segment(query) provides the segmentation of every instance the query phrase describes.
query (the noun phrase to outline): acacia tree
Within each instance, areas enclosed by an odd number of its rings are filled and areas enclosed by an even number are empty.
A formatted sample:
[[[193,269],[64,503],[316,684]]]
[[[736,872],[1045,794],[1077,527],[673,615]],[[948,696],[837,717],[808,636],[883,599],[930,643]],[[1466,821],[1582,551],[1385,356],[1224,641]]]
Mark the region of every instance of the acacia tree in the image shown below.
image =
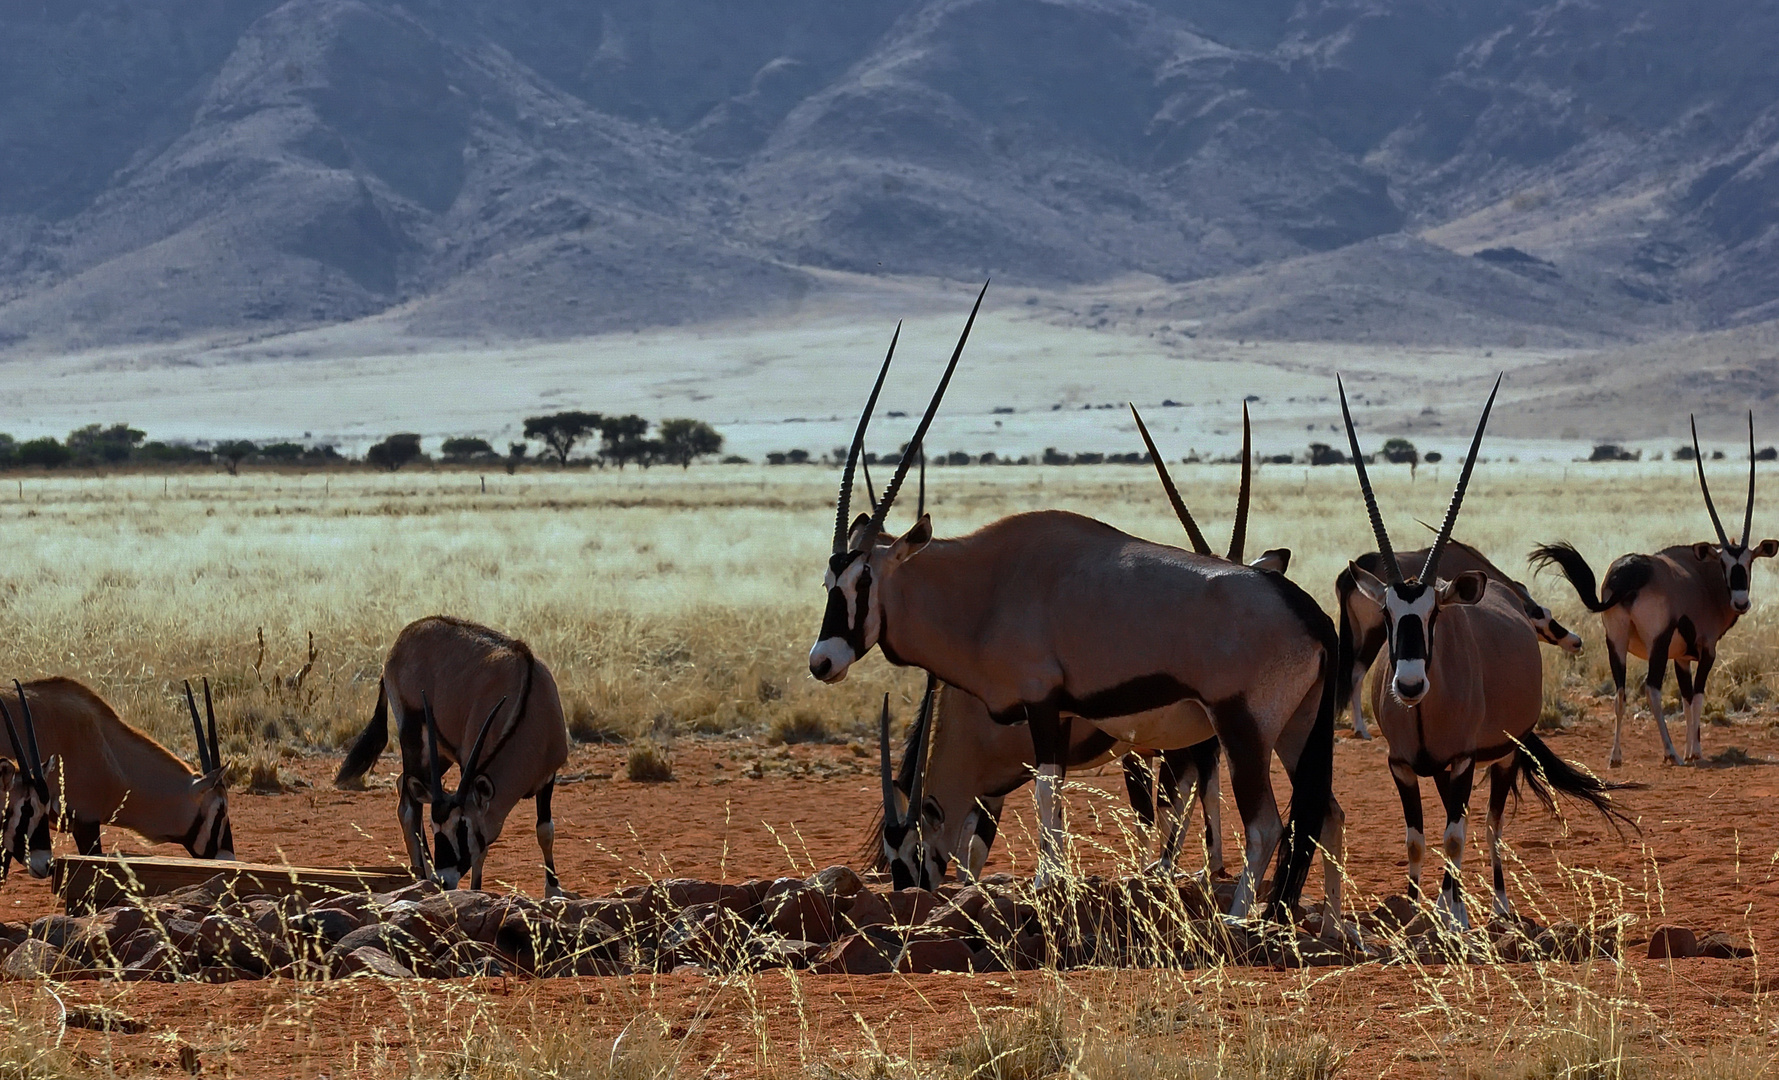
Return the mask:
[[[660,421],[658,432],[661,460],[680,465],[685,470],[695,458],[720,453],[724,443],[724,437],[708,423],[690,418],[674,418]]]
[[[230,476],[238,475],[238,468],[241,461],[257,452],[258,446],[249,440],[228,440],[214,446],[214,454],[223,461],[225,469]]]
[[[397,433],[368,448],[365,461],[393,472],[410,462],[422,458],[421,435],[413,433]]]
[[[600,413],[579,411],[567,411],[525,418],[523,432],[526,439],[536,439],[545,443],[557,457],[559,464],[566,465],[570,454],[576,444],[595,432],[601,430],[605,420]]]
[[[648,428],[648,421],[638,415],[629,414],[623,416],[603,418],[600,427],[602,435],[601,458],[607,461],[615,462],[621,470],[627,462],[645,460],[650,448],[645,438]]]

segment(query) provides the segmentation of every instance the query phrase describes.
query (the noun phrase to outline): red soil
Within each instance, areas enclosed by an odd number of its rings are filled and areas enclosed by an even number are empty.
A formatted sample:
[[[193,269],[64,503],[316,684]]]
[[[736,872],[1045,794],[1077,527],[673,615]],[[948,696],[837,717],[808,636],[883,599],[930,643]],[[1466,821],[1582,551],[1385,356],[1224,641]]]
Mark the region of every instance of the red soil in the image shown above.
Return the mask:
[[[1546,1006],[1560,1011],[1577,981],[1638,1001],[1671,1047],[1704,1048],[1749,1032],[1763,1004],[1757,961],[1647,961],[1634,945],[1627,964],[1470,969],[1445,981],[1478,1022],[1454,1022],[1429,1011],[1433,973],[1375,966],[1303,973],[1242,969],[1216,974],[1100,972],[858,977],[771,973],[720,982],[696,976],[490,982],[472,986],[360,980],[317,987],[269,981],[225,985],[76,983],[61,992],[64,1000],[104,1000],[151,1025],[133,1036],[71,1030],[68,1046],[113,1061],[120,1072],[164,1069],[177,1061],[169,1030],[198,1048],[209,1075],[281,1077],[410,1072],[411,1052],[440,1049],[443,1030],[464,1031],[467,990],[496,1023],[611,1037],[644,1008],[665,1017],[685,1063],[732,1076],[788,1071],[878,1042],[893,1053],[929,1058],[975,1030],[986,1011],[1061,991],[1093,1004],[1176,1002],[1235,1015],[1246,1000],[1277,1016],[1310,1002],[1312,1022],[1351,1058],[1345,1075],[1438,1076],[1460,1061],[1514,1053],[1515,1022]],[[877,790],[872,758],[845,747],[770,748],[729,740],[681,740],[674,783],[646,785],[624,781],[621,748],[577,748],[556,794],[557,860],[565,886],[589,896],[652,877],[743,878],[798,874],[857,859]],[[1630,762],[1612,777],[1649,785],[1617,796],[1644,832],[1619,836],[1588,809],[1569,805],[1561,822],[1528,800],[1508,819],[1507,838],[1525,865],[1510,871],[1510,888],[1522,911],[1544,922],[1621,910],[1635,917],[1633,943],[1664,922],[1750,934],[1764,956],[1779,940],[1779,768],[1757,765],[1673,769],[1661,766],[1653,731],[1639,723],[1626,733]],[[404,861],[389,788],[346,794],[325,786],[337,762],[318,758],[296,764],[313,788],[282,796],[233,796],[234,831],[241,858],[310,865]],[[1383,744],[1340,741],[1335,788],[1347,810],[1348,869],[1366,907],[1400,889],[1404,864],[1401,808],[1385,768]],[[529,804],[522,804],[489,861],[490,888],[542,891]],[[1109,850],[1125,848],[1104,811],[1122,805],[1122,779],[1109,771],[1071,780],[1071,826]],[[1029,800],[1014,796],[990,868],[1028,874],[1032,863]],[[16,872],[0,894],[0,916],[16,923],[56,910],[46,885]],[[1591,723],[1549,740],[1558,753],[1603,773],[1607,739],[1596,705]],[[1708,752],[1732,745],[1779,763],[1779,741],[1762,722],[1706,730]],[[1478,791],[1468,867],[1487,867]],[[107,831],[106,849],[143,850],[136,836]],[[1426,784],[1427,831],[1436,837],[1442,812]],[[1203,1016],[1162,1039],[1203,1039]],[[1088,868],[1115,869],[1114,859],[1083,846]],[[0,996],[42,998],[32,984],[7,984]],[[1225,806],[1226,836],[1234,862],[1237,817]],[[1486,915],[1486,895],[1472,898],[1472,914]],[[387,782],[393,759],[386,757],[375,776]]]

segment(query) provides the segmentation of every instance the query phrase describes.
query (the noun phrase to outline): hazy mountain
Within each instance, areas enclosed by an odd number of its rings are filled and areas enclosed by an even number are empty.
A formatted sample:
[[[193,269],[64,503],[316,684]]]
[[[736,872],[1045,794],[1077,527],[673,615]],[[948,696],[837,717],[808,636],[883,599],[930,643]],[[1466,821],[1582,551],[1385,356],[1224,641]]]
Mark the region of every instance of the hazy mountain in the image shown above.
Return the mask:
[[[0,8],[0,341],[26,351],[212,335],[259,335],[379,314],[428,334],[554,336],[774,309],[821,285],[813,269],[1069,285],[1142,272],[1170,285],[1166,317],[1230,335],[1366,340],[1591,343],[1779,318],[1779,68],[1766,55],[1779,35],[1779,3],[1669,0],[1461,3],[1444,0],[886,0],[866,5],[800,0],[416,0],[72,0]]]

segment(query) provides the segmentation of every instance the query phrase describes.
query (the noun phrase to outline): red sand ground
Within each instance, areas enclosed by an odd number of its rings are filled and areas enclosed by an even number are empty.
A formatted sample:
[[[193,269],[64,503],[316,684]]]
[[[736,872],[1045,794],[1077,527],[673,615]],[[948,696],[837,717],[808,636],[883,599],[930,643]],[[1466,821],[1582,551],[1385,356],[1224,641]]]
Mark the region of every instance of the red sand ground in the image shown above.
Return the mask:
[[[960,1042],[987,1009],[1032,1002],[1060,986],[1096,1002],[1182,1000],[1191,977],[1131,971],[969,976],[814,977],[777,972],[720,983],[696,976],[488,982],[476,985],[350,983],[300,987],[272,981],[223,985],[81,983],[66,989],[64,1000],[106,1001],[151,1025],[142,1035],[71,1032],[69,1045],[129,1073],[177,1068],[172,1032],[198,1049],[208,1075],[272,1077],[408,1074],[413,1049],[439,1049],[442,1031],[462,1032],[473,1002],[499,1023],[612,1036],[644,1008],[666,1017],[692,1071],[737,1076],[800,1068],[878,1042],[924,1059]],[[622,748],[577,748],[556,795],[558,863],[565,886],[589,896],[652,877],[680,876],[731,880],[796,873],[856,860],[878,788],[869,757],[842,745],[774,749],[727,740],[680,740],[673,783],[644,785],[624,780]],[[1528,799],[1508,822],[1507,837],[1525,864],[1512,891],[1523,912],[1544,921],[1585,915],[1587,890],[1636,917],[1635,942],[1663,923],[1750,933],[1764,956],[1779,940],[1779,766],[1662,767],[1652,728],[1636,723],[1627,734],[1629,763],[1612,777],[1650,785],[1618,796],[1644,832],[1620,838],[1590,811],[1569,805],[1561,823]],[[1513,1054],[1513,1020],[1546,1004],[1535,966],[1470,971],[1464,1005],[1478,1017],[1472,1026],[1417,1012],[1431,1003],[1427,975],[1372,965],[1330,972],[1230,971],[1222,993],[1188,995],[1230,1011],[1245,997],[1278,1014],[1308,1000],[1338,1049],[1353,1052],[1344,1075],[1439,1076],[1481,1056]],[[325,786],[337,761],[319,758],[296,764],[313,788],[282,796],[233,796],[234,829],[241,858],[315,865],[402,860],[392,789],[343,794]],[[1649,961],[1633,946],[1627,965],[1550,966],[1550,987],[1579,982],[1641,1001],[1672,1047],[1700,1049],[1753,1033],[1766,1010],[1757,961]],[[1343,740],[1337,746],[1336,790],[1348,812],[1349,871],[1367,906],[1400,889],[1404,865],[1401,808],[1384,766],[1384,745]],[[490,888],[541,891],[529,804],[522,804],[490,859]],[[1071,783],[1071,826],[1093,834],[1100,809],[1121,804],[1122,780],[1109,771]],[[1030,873],[1029,801],[1015,796],[990,868]],[[1779,738],[1767,732],[1768,719],[1705,731],[1708,753],[1733,745],[1779,763]],[[0,895],[5,920],[26,920],[56,910],[46,884],[15,873]],[[1550,740],[1559,753],[1603,773],[1607,736],[1596,705],[1588,725]],[[1474,799],[1470,867],[1485,865],[1480,789]],[[138,837],[107,831],[107,849],[143,850]],[[41,998],[41,988],[10,983],[0,995]],[[1234,858],[1237,815],[1225,806],[1226,837]],[[387,755],[372,779],[386,786],[395,760]],[[1441,810],[1425,784],[1430,834]],[[1595,872],[1630,883],[1623,892]]]

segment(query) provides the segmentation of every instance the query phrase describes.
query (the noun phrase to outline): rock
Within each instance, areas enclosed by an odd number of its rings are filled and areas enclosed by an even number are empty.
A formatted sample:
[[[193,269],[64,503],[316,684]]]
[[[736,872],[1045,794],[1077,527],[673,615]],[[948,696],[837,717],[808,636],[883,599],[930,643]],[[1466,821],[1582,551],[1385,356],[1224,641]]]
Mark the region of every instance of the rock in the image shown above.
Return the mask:
[[[293,957],[287,946],[260,931],[254,924],[243,919],[225,915],[211,915],[200,922],[195,945],[199,963],[206,966],[225,965],[250,972],[257,977],[290,963]]]
[[[896,970],[903,973],[920,974],[939,972],[958,972],[971,970],[974,950],[961,938],[936,938],[911,941],[907,944],[897,962]]]
[[[336,956],[352,953],[364,948],[371,948],[394,960],[408,970],[426,977],[444,977],[449,973],[440,971],[434,963],[431,952],[410,933],[390,924],[371,924],[351,932],[341,939],[327,954],[330,970],[338,963]]]
[[[982,930],[981,919],[984,910],[989,908],[993,899],[989,893],[977,886],[971,885],[961,890],[948,902],[932,910],[921,925],[940,928],[961,936],[989,938]],[[1001,940],[996,937],[991,940]]]
[[[89,925],[87,919],[63,915],[52,915],[39,918],[31,924],[29,936],[33,939],[47,943],[62,951],[70,941],[82,936]]]
[[[834,865],[820,871],[806,880],[808,885],[832,897],[851,897],[864,890],[865,886],[858,874],[849,867],[842,865]]]
[[[782,937],[827,944],[835,939],[836,931],[832,900],[822,892],[798,882],[796,888],[768,895],[763,904],[764,915],[768,926]]]
[[[174,948],[183,952],[193,951],[198,936],[200,924],[197,920],[175,919],[162,920],[162,928],[168,941]]]
[[[1421,905],[1411,897],[1399,894],[1387,898],[1367,917],[1362,917],[1374,931],[1386,935],[1398,932],[1413,932],[1414,923],[1425,922],[1425,913]]]
[[[572,925],[587,922],[597,922],[609,928],[628,933],[636,932],[643,926],[642,907],[637,902],[611,898],[591,899],[561,902],[555,918],[564,925]]]
[[[214,909],[224,897],[230,895],[230,887],[227,877],[218,874],[201,883],[173,891],[158,898],[158,902],[164,904],[184,905],[198,911],[209,911]]]
[[[757,969],[782,968],[802,969],[809,967],[818,960],[826,946],[818,943],[783,938],[774,934],[756,934],[748,940],[750,967]]]
[[[418,901],[444,892],[441,886],[431,880],[421,879],[388,893],[372,894],[371,900],[379,908],[404,901]]]
[[[1035,970],[1044,967],[1049,958],[1049,952],[1044,935],[1033,932],[1027,932],[1019,935],[1014,939],[1010,950],[1011,968],[1020,971]]]
[[[855,933],[832,943],[820,953],[811,969],[814,974],[842,974],[857,975],[886,974],[895,971],[894,961],[898,951],[865,933]]]
[[[116,975],[124,981],[171,981],[191,971],[186,955],[176,950],[152,931],[145,931],[126,940],[126,947],[140,938],[153,937],[146,950],[138,952],[132,949],[134,956]]]
[[[1600,954],[1596,949],[1595,943],[1585,930],[1573,923],[1559,922],[1541,931],[1534,939],[1533,943],[1540,955],[1563,962],[1581,962]]]
[[[1751,957],[1756,953],[1753,946],[1746,937],[1722,931],[1716,931],[1708,934],[1698,942],[1698,956],[1720,959],[1739,959]]]
[[[691,963],[717,971],[729,972],[747,969],[751,959],[749,943],[754,934],[753,928],[732,910],[713,903],[694,906],[684,911],[662,936],[657,966],[670,969],[684,963]]]
[[[409,979],[415,977],[415,973],[381,950],[371,946],[363,946],[341,954],[331,969],[334,978],[373,977],[396,979]]]
[[[192,978],[199,982],[216,984],[258,980],[263,976],[258,973],[229,965],[208,965],[197,969]]]
[[[648,917],[665,920],[670,919],[685,908],[706,904],[716,904],[730,908],[738,912],[744,912],[754,903],[756,893],[744,886],[711,882],[693,879],[669,879],[654,883],[645,895],[644,911]],[[801,879],[784,879],[802,886]]]
[[[1011,950],[990,946],[985,946],[973,952],[969,968],[976,973],[999,973],[1008,971],[1007,961]]]
[[[53,945],[41,939],[30,938],[14,947],[4,961],[0,961],[0,977],[18,980],[96,978],[97,974],[66,955]]]
[[[897,925],[916,925],[925,921],[935,907],[939,906],[939,898],[932,892],[914,888],[891,891],[883,897],[892,914]]]
[[[346,910],[329,907],[309,910],[296,917],[290,927],[292,936],[300,940],[316,941],[326,947],[330,947],[365,924],[359,916]]]
[[[887,925],[894,921],[894,916],[886,902],[878,894],[868,891],[862,891],[851,897],[841,916],[842,925],[852,931],[871,926]]]

